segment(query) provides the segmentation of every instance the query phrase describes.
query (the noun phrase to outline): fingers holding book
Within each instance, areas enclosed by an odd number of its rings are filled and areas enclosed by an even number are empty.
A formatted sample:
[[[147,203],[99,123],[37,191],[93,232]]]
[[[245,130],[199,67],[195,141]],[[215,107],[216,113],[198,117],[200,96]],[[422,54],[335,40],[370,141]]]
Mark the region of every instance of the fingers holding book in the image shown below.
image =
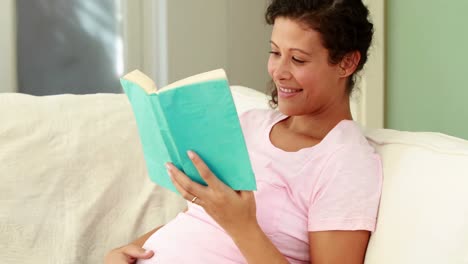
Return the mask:
[[[215,188],[213,189],[217,189],[230,188],[227,186],[220,180],[214,174],[208,167],[204,161],[194,152],[189,150],[187,153],[188,157],[189,157],[201,176],[208,186]]]
[[[201,185],[193,181],[185,174],[170,163],[167,163],[168,172],[174,185],[182,196],[187,200],[202,206],[209,215],[227,232],[231,234],[237,234],[247,226],[257,226],[255,199],[252,191],[235,191],[222,182],[209,168],[206,164],[196,153],[189,151],[187,154],[192,161],[195,167],[208,186]]]
[[[222,197],[226,192],[234,192],[232,189],[219,180],[198,155],[192,151],[188,151],[187,154],[192,161],[195,167],[208,186],[201,185],[196,182],[191,180],[189,177],[170,162],[166,163],[166,167],[169,174],[174,185],[181,194],[184,199],[203,206],[203,201],[209,200],[213,198],[217,198],[217,200],[223,200]]]
[[[205,197],[207,186],[204,186],[193,181],[184,173],[171,163],[167,162],[166,165],[167,171],[171,178],[172,182],[183,198],[194,203],[196,203],[202,206],[202,197]]]

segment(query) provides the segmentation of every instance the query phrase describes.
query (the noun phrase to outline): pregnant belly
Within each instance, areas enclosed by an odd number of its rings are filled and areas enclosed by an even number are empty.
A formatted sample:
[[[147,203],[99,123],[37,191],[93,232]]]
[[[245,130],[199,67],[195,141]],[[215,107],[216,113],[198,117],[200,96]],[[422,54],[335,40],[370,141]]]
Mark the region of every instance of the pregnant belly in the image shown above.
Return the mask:
[[[155,256],[148,260],[140,260],[136,263],[142,264],[203,263],[247,263],[232,240],[222,229],[203,219],[186,213],[180,213],[176,218],[160,229],[148,239],[143,247],[155,251]]]

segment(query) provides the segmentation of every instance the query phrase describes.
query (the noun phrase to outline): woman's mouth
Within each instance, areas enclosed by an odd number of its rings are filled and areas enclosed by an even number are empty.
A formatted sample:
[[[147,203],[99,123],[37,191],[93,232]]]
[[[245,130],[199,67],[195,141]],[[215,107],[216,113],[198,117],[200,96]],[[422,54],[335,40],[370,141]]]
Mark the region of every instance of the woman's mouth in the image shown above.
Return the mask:
[[[280,87],[278,85],[278,96],[284,98],[289,98],[298,94],[304,90],[302,89],[296,89]]]

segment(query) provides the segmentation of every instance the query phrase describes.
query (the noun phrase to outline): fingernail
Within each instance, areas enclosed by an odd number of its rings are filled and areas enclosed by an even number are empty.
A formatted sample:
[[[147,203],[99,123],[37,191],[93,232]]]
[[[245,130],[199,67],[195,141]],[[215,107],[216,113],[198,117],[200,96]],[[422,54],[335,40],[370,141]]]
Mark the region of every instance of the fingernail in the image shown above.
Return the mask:
[[[194,156],[194,152],[189,150],[188,152],[187,150],[187,153],[190,159],[192,159],[196,156]]]
[[[169,172],[171,170],[171,166],[169,162],[168,161],[165,165],[166,168]]]

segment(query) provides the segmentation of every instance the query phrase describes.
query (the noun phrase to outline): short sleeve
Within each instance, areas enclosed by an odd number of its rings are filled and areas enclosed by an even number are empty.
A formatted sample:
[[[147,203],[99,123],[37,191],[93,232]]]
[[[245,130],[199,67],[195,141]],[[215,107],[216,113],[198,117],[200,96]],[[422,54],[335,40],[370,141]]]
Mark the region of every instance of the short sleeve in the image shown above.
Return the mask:
[[[242,127],[246,126],[248,123],[249,118],[252,114],[253,110],[248,110],[246,111],[245,111],[241,113],[239,113],[239,120]]]
[[[320,180],[317,185],[309,200],[308,221],[308,231],[347,230],[363,230],[374,231],[375,227],[381,192],[382,178],[382,172],[380,158],[370,146],[356,145],[353,147],[348,146],[338,150],[329,158],[320,174]]]

